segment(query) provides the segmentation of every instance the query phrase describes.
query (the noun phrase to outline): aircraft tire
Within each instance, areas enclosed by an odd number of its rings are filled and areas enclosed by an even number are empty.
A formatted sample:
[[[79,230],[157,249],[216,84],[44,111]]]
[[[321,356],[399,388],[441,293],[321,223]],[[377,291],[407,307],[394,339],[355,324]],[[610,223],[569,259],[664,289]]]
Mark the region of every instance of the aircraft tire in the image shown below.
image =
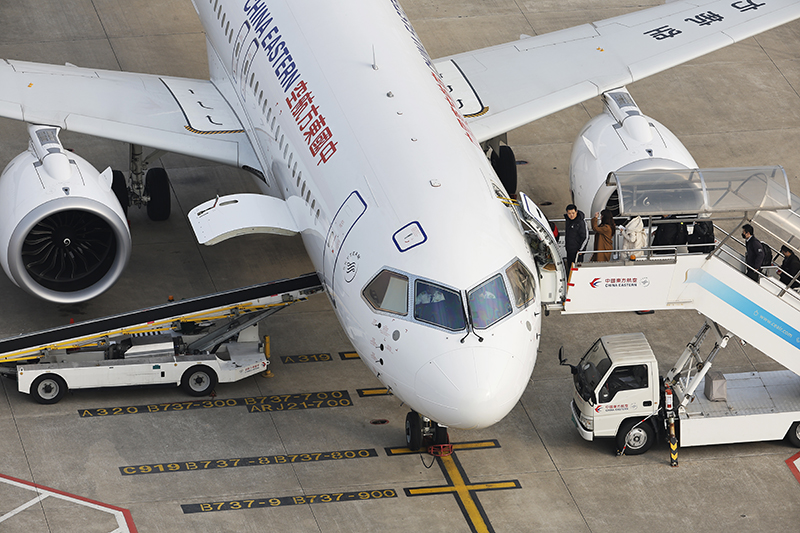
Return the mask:
[[[181,387],[186,393],[192,396],[204,396],[210,394],[214,389],[218,381],[217,375],[210,367],[203,365],[195,365],[186,370],[183,375],[181,381]]]
[[[411,410],[406,417],[406,440],[408,448],[413,451],[416,451],[420,449],[422,442],[421,420],[419,414]]]
[[[512,149],[508,146],[500,146],[498,154],[492,153],[491,160],[492,165],[499,178],[509,195],[513,196],[517,191],[517,172],[516,159]]]
[[[171,195],[169,181],[167,173],[165,169],[158,167],[148,169],[145,180],[145,192],[150,198],[147,204],[147,213],[149,218],[154,221],[163,221],[169,218],[171,210]]]
[[[617,448],[620,452],[624,449],[624,455],[638,455],[643,454],[649,450],[654,440],[655,436],[652,426],[646,421],[639,424],[640,420],[636,419],[631,419],[622,423],[616,438]]]
[[[56,404],[66,393],[68,388],[65,381],[59,376],[55,374],[45,374],[36,378],[33,382],[30,389],[30,393],[39,404]]]
[[[126,181],[123,172],[117,170],[113,170],[112,190],[117,198],[122,208],[124,214],[127,216],[127,213],[129,205],[129,199]]]
[[[787,436],[790,443],[794,446],[800,448],[800,422],[794,422],[790,428]]]

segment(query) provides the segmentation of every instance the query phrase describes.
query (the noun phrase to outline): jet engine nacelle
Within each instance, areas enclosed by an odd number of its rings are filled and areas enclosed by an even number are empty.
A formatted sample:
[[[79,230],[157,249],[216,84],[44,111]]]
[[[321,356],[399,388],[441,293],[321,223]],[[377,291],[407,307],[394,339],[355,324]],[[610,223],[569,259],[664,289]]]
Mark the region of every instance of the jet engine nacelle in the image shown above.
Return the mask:
[[[588,217],[606,208],[618,215],[618,204],[616,188],[604,186],[609,173],[619,171],[637,171],[657,169],[676,169],[697,168],[695,161],[679,140],[666,127],[649,117],[643,115],[625,88],[620,88],[603,94],[604,112],[590,120],[584,127],[574,143],[570,163],[570,180],[573,202]]]
[[[105,291],[117,280],[127,263],[131,250],[131,240],[126,218],[112,188],[112,172],[110,168],[101,174],[83,158],[65,150],[58,139],[59,127],[28,125],[30,138],[29,149],[13,159],[0,176],[0,265],[14,283],[35,296],[61,303],[73,303],[88,300]]]

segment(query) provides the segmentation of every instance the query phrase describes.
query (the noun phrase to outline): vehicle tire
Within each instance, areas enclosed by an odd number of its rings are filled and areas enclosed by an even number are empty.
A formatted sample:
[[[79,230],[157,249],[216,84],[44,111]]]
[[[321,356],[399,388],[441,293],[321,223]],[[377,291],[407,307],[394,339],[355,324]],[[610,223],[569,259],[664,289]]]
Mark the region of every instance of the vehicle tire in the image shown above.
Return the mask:
[[[407,447],[414,452],[420,449],[422,442],[421,420],[419,414],[411,410],[406,417],[406,437]]]
[[[192,396],[204,396],[210,394],[214,389],[218,381],[215,371],[209,367],[204,365],[195,365],[184,372],[181,381],[181,386],[186,393]]]
[[[800,448],[800,422],[794,422],[790,428],[787,436],[790,443],[794,446]]]
[[[515,156],[512,149],[508,146],[502,145],[499,149],[499,154],[492,153],[491,160],[492,165],[501,182],[510,196],[513,196],[517,191],[517,169]]]
[[[53,374],[45,374],[36,378],[33,382],[30,389],[30,393],[39,404],[56,404],[66,393],[68,388],[65,381],[60,376]]]
[[[169,218],[171,210],[171,195],[168,177],[165,169],[157,167],[148,170],[146,174],[145,183],[145,194],[151,198],[147,204],[147,213],[149,218],[154,221],[163,221]]]
[[[435,423],[434,434],[434,445],[440,445],[449,444],[449,440],[448,431],[447,427],[442,427]]]
[[[618,452],[624,452],[625,455],[639,455],[644,453],[650,449],[655,437],[653,428],[647,421],[641,422],[637,419],[632,419],[622,423],[616,438]]]
[[[113,170],[112,191],[113,191],[121,206],[124,213],[127,217],[127,213],[129,205],[129,198],[126,180],[122,171]]]

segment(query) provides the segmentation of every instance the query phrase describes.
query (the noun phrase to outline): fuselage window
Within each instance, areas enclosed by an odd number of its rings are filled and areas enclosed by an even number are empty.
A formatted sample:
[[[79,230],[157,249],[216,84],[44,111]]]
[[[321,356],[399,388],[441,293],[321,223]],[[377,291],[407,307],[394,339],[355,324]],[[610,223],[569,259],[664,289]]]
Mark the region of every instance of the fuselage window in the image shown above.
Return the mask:
[[[252,87],[254,82],[255,76],[255,72],[253,72],[250,77],[250,79],[249,84],[252,89]]]
[[[305,194],[306,187],[306,183],[304,181],[302,184],[301,192],[301,196]]]
[[[482,329],[487,328],[512,312],[512,306],[501,275],[498,274],[469,292],[468,297],[469,308],[473,325],[477,329]]]
[[[272,109],[271,106],[267,112],[267,115],[266,120],[269,121],[271,119],[272,115]]]
[[[222,26],[224,26],[226,21],[226,15],[228,14],[224,13],[222,18],[221,25]],[[226,31],[227,33],[227,30]]]
[[[284,148],[283,155],[284,159],[285,157],[286,159],[289,147],[288,143],[287,142]],[[283,137],[282,135],[281,143],[283,143]]]
[[[288,168],[290,168],[292,164],[293,158],[293,154],[292,152],[289,156],[287,167]]]
[[[298,174],[297,178],[297,182],[296,186],[299,187],[301,182],[302,176],[302,171]]]
[[[506,273],[509,280],[517,307],[520,307],[534,299],[535,295],[535,290],[534,279],[532,275],[522,262],[518,260],[508,268],[506,269]]]
[[[310,199],[310,190],[309,190],[306,195],[306,196],[305,200],[307,204],[309,203]]]
[[[273,130],[274,130],[276,121],[276,116],[273,116],[270,126],[270,129]]]
[[[258,92],[259,86],[259,82],[257,81],[255,85],[254,92],[254,94],[257,94]]]
[[[292,171],[292,176],[294,177],[296,175],[297,169],[297,162],[295,162]]]
[[[379,310],[401,315],[406,315],[408,311],[408,286],[409,282],[407,277],[397,273],[386,270],[383,270],[366,286],[362,293],[364,297],[372,307]]]
[[[439,326],[453,331],[464,329],[466,324],[461,298],[458,292],[420,280],[416,280],[415,285],[414,310],[414,317],[418,320]]]

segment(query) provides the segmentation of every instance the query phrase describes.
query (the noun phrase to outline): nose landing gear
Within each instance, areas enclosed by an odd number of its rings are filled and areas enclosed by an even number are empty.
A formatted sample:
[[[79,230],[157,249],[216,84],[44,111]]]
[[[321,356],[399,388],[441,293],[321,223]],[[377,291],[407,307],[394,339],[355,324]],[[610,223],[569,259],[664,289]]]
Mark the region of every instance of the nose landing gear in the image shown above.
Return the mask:
[[[444,456],[452,454],[452,446],[449,442],[449,438],[447,428],[411,410],[406,417],[406,440],[408,448],[413,451],[417,451],[425,445],[429,454],[436,456]]]

